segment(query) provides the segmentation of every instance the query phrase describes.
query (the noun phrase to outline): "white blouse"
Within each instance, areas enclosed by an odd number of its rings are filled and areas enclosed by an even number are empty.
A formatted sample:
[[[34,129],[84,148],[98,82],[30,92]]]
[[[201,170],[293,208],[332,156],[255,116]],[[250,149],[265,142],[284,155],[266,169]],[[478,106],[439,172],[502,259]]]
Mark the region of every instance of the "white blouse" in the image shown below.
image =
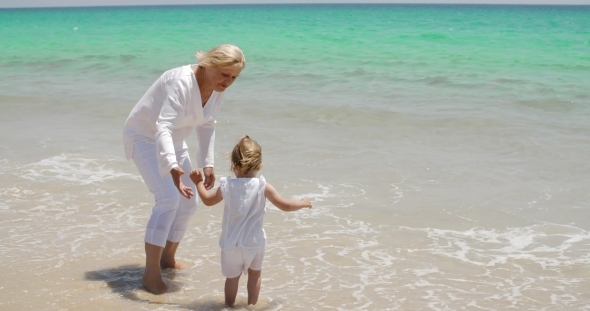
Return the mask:
[[[238,178],[224,177],[220,179],[220,187],[225,205],[222,221],[222,230],[219,245],[223,251],[233,251],[236,246],[247,249],[258,248],[266,244],[266,236],[263,227],[263,220],[266,210],[265,206],[266,202],[266,198],[264,194],[266,183],[266,179],[262,176],[259,178]]]
[[[205,107],[202,106],[201,96],[195,75],[190,65],[186,65],[166,71],[153,84],[134,107],[127,118],[123,132],[126,157],[131,160],[133,153],[133,145],[136,140],[146,140],[153,141],[156,145],[159,172],[162,177],[167,176],[172,168],[177,167],[176,150],[181,150],[187,146],[184,140],[190,133],[195,124],[198,141],[197,164],[199,168],[213,167],[214,159],[215,119],[223,100],[224,92],[213,92]]]

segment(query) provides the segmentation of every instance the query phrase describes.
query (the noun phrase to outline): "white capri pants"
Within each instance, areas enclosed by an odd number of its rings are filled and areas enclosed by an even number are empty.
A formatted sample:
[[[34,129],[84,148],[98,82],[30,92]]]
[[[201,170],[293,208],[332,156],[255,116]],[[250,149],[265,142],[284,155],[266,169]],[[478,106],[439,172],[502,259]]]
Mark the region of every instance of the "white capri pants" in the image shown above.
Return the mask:
[[[150,191],[155,196],[155,204],[152,209],[152,213],[147,224],[144,241],[150,244],[165,247],[166,241],[175,242],[180,242],[186,231],[191,218],[197,209],[197,196],[196,187],[189,177],[192,168],[186,144],[184,149],[175,151],[177,160],[180,167],[185,173],[181,176],[182,183],[186,186],[191,187],[194,194],[191,199],[187,199],[181,195],[175,186],[171,174],[163,179],[159,174],[155,142],[147,140],[134,141],[133,160]]]

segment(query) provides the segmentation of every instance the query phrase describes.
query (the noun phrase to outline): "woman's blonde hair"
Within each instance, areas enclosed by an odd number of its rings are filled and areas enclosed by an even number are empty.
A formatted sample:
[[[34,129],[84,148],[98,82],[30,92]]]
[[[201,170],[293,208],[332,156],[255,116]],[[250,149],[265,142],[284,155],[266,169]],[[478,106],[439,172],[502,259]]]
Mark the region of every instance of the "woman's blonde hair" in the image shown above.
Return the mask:
[[[229,44],[222,44],[215,47],[207,52],[200,51],[196,53],[196,57],[198,61],[199,65],[208,68],[245,68],[246,62],[245,57],[243,53],[237,46]]]
[[[260,170],[262,167],[262,159],[261,148],[259,144],[254,140],[251,139],[246,135],[242,136],[234,148],[231,154],[231,171],[238,171],[243,174],[247,174],[251,170]]]

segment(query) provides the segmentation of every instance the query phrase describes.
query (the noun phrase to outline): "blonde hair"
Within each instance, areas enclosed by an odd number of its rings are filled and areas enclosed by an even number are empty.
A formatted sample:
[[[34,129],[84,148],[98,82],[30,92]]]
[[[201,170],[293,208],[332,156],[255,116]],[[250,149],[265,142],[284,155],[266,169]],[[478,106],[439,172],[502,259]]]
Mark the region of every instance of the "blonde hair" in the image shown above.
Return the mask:
[[[222,44],[215,47],[207,52],[200,51],[196,53],[196,57],[198,61],[199,65],[208,68],[245,68],[246,62],[245,57],[243,53],[237,46],[229,44]]]
[[[251,170],[260,170],[262,167],[262,154],[260,145],[256,141],[249,138],[250,137],[246,135],[242,136],[234,148],[231,154],[231,170],[233,171],[237,170],[243,174],[247,174]]]

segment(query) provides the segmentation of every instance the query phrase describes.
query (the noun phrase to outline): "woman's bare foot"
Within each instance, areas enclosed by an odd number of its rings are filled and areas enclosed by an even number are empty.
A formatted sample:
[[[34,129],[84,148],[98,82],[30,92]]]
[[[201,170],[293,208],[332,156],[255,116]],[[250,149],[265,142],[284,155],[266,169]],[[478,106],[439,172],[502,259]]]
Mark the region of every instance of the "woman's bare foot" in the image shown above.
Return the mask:
[[[183,268],[187,267],[183,264],[173,259],[171,260],[164,260],[163,257],[160,261],[160,267],[163,269],[169,268],[179,270],[185,269]]]
[[[143,276],[142,280],[142,284],[146,290],[147,291],[153,294],[158,295],[165,293],[168,291],[168,287],[164,281],[162,279],[161,274],[149,273],[146,271]]]
[[[166,241],[166,245],[161,254],[159,263],[161,268],[164,269],[168,268],[180,270],[184,269],[186,266],[176,261],[175,256],[177,250],[180,242],[174,242]]]

